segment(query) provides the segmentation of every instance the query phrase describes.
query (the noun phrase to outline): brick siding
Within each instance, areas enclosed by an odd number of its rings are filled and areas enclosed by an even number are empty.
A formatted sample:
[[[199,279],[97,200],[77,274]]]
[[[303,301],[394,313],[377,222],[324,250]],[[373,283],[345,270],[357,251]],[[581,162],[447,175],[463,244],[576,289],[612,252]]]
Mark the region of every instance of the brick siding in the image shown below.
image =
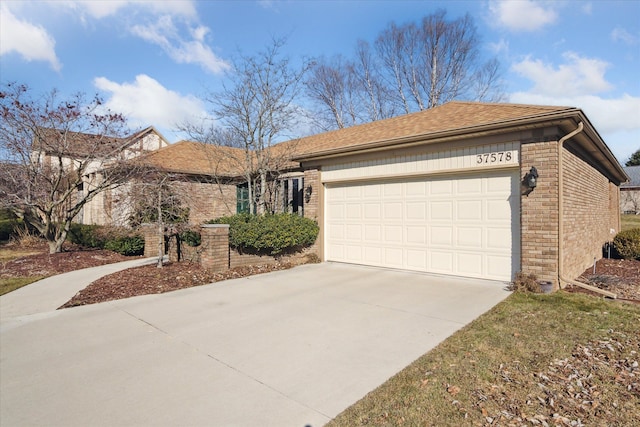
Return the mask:
[[[574,279],[593,263],[594,257],[599,260],[602,256],[602,248],[604,244],[611,241],[620,227],[619,210],[619,191],[617,186],[573,151],[568,141],[563,149],[563,240],[562,244],[563,260],[563,278]],[[558,288],[558,208],[558,172],[557,141],[522,144],[521,150],[521,177],[524,177],[532,165],[537,168],[539,175],[537,187],[530,193],[523,192],[521,199],[521,269],[526,274],[535,274],[539,280],[550,281]]]
[[[184,206],[189,206],[189,222],[193,224],[200,224],[212,219],[218,218],[224,216],[236,214],[236,186],[231,184],[224,184],[190,181],[178,181],[171,184],[179,196]]]
[[[521,269],[523,273],[536,275],[539,280],[550,281],[557,286],[558,264],[558,173],[557,142],[540,142],[521,145],[521,179],[534,165],[538,171],[539,175],[537,187],[528,194],[522,194],[521,199]]]
[[[618,187],[614,184],[609,182],[607,178],[570,150],[571,146],[567,143],[563,153],[563,237],[563,261],[564,277],[568,279],[576,278],[596,260],[601,258],[603,245],[612,240],[619,227],[619,204]]]

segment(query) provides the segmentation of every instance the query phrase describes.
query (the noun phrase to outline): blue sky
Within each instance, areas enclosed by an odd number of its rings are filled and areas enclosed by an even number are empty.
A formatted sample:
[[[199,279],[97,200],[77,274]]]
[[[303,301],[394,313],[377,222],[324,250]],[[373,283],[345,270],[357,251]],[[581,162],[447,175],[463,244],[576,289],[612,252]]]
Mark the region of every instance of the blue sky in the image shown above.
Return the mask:
[[[497,55],[502,67],[505,88],[509,102],[573,106],[583,109],[618,159],[623,163],[640,145],[640,0],[554,1],[513,0],[421,1],[155,1],[23,1],[3,0],[0,4],[0,81],[25,83],[39,93],[55,88],[66,94],[78,92],[99,93],[112,109],[126,113],[133,127],[156,126],[172,143],[182,138],[175,130],[175,123],[207,115],[207,106],[201,98],[208,91],[219,89],[232,59],[240,53],[250,55],[264,48],[272,37],[289,37],[285,52],[294,60],[341,54],[350,57],[358,39],[370,41],[392,20],[399,24],[419,19],[442,8],[451,19],[470,13],[481,37],[481,51],[488,56]]]

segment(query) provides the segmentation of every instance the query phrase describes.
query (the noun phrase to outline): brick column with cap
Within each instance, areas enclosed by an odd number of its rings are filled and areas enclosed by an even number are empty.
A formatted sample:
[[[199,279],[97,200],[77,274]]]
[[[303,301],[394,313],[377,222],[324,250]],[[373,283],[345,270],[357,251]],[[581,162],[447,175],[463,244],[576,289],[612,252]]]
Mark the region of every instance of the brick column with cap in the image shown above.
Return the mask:
[[[200,260],[203,267],[212,271],[223,271],[229,269],[230,256],[229,249],[229,224],[206,224],[201,226],[201,244],[202,250]]]

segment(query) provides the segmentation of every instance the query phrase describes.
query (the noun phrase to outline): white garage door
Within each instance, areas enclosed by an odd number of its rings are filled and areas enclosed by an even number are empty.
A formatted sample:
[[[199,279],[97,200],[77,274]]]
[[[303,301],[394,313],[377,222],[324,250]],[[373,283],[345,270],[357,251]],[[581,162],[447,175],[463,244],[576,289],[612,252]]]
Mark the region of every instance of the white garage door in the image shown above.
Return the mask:
[[[510,281],[519,267],[519,177],[514,171],[464,176],[364,183],[326,184],[325,202],[326,212],[325,247],[327,260],[420,271]]]

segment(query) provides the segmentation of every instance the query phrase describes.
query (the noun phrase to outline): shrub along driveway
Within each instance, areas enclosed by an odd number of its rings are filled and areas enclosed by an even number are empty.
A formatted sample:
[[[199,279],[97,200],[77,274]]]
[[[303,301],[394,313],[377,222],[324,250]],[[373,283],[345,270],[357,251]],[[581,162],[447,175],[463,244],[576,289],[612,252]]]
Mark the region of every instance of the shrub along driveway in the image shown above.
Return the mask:
[[[7,425],[226,425],[320,426],[457,330],[508,296],[502,283],[438,277],[355,266],[325,263],[312,265],[158,295],[151,295],[4,320],[1,326],[0,417]]]

